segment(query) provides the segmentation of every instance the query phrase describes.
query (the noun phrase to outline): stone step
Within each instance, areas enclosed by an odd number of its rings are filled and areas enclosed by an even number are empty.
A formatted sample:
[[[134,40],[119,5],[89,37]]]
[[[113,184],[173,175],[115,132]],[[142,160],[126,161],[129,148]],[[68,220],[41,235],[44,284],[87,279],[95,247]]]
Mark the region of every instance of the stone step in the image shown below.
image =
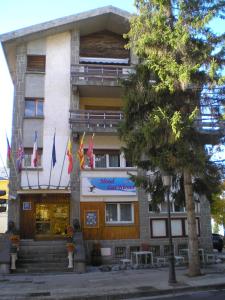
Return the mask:
[[[58,272],[62,272],[67,271],[68,261],[68,255],[66,247],[66,240],[46,241],[21,240],[18,255],[18,259],[16,263],[17,268],[16,273],[40,273],[44,272],[48,273],[53,272],[53,273]]]
[[[13,273],[27,273],[31,274],[44,273],[54,273],[52,274],[68,272],[74,271],[72,270],[67,268],[67,265],[66,267],[62,267],[58,268],[52,267],[41,266],[36,268],[34,267],[22,267],[18,266],[16,270],[13,271]]]
[[[28,248],[19,248],[19,253],[22,255],[27,255],[31,254],[35,255],[36,254],[40,254],[44,253],[49,254],[66,253],[67,252],[66,245],[65,247],[59,248],[51,248],[47,247],[43,248],[36,247]]]

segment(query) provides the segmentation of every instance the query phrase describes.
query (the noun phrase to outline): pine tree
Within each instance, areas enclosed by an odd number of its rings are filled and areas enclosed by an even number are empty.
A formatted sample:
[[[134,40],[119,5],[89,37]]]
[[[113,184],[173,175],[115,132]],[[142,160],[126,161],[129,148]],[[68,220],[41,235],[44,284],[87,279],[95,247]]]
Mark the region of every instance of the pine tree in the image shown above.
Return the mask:
[[[209,27],[210,21],[216,17],[224,17],[225,8],[224,1],[218,0],[213,1],[177,0],[141,0],[135,2],[139,13],[131,19],[131,27],[129,32],[126,36],[129,40],[128,47],[138,55],[140,63],[135,74],[131,76],[129,81],[124,82],[125,103],[124,108],[125,120],[121,127],[121,136],[127,146],[125,150],[127,157],[131,158],[136,165],[148,170],[161,170],[168,171],[183,179],[189,234],[189,276],[195,276],[200,274],[200,265],[198,253],[198,240],[196,230],[196,223],[193,192],[193,182],[198,183],[202,182],[206,183],[205,176],[211,167],[215,170],[216,178],[218,178],[218,171],[212,163],[205,147],[206,143],[218,143],[222,135],[217,131],[215,135],[202,133],[196,121],[203,107],[217,118],[222,118],[220,107],[223,101],[221,97],[224,93],[224,88],[217,87],[225,81],[221,73],[224,62],[224,35],[219,36],[213,33]],[[148,190],[149,183],[143,186]],[[147,158],[143,163],[143,155]]]

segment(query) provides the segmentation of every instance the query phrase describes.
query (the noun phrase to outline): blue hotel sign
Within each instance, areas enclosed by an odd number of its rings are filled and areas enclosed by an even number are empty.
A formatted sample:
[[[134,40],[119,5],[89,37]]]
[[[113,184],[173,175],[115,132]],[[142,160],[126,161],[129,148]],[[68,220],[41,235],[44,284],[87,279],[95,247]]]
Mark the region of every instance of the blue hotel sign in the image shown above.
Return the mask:
[[[82,179],[82,194],[85,195],[118,195],[130,195],[135,196],[136,194],[136,188],[133,181],[126,177],[85,177],[83,178]]]

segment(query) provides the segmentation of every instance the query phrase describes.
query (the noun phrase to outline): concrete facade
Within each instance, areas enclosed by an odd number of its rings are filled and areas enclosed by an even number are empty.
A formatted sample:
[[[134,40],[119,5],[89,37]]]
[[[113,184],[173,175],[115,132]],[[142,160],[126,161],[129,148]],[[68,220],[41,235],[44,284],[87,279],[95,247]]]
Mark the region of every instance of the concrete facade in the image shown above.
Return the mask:
[[[143,243],[147,243],[153,246],[159,246],[160,255],[165,255],[164,246],[168,245],[168,238],[162,237],[152,239],[150,229],[150,219],[165,218],[166,214],[149,212],[149,202],[148,196],[143,190],[139,190],[136,196],[93,196],[89,197],[82,195],[81,183],[83,176],[94,177],[128,177],[127,171],[143,173],[134,169],[125,169],[125,160],[121,157],[121,170],[90,170],[80,171],[79,163],[75,154],[73,173],[69,176],[67,172],[68,163],[66,158],[67,143],[70,138],[73,143],[73,154],[78,152],[80,134],[71,130],[69,122],[70,114],[70,109],[75,110],[79,109],[86,104],[91,105],[105,106],[109,101],[121,103],[119,97],[108,99],[110,92],[113,88],[118,89],[118,84],[109,83],[104,86],[100,83],[96,84],[96,88],[103,90],[103,97],[95,97],[91,94],[86,98],[80,94],[79,86],[71,84],[71,64],[79,64],[80,35],[104,29],[113,30],[121,34],[128,25],[129,14],[115,8],[109,7],[34,26],[1,37],[10,53],[14,47],[16,66],[10,56],[7,57],[12,71],[15,67],[16,73],[11,72],[15,83],[15,94],[13,116],[12,149],[14,157],[20,141],[26,147],[33,148],[34,128],[38,133],[38,147],[43,148],[42,157],[42,166],[37,170],[28,169],[22,171],[21,175],[15,172],[15,168],[11,163],[10,182],[10,194],[16,196],[17,200],[9,199],[9,220],[13,220],[18,228],[20,217],[20,196],[16,193],[28,185],[28,175],[30,185],[41,194],[46,194],[46,188],[41,190],[40,186],[53,186],[57,187],[60,180],[60,186],[70,187],[70,224],[75,219],[81,220],[80,209],[80,203],[85,201],[100,202],[139,202],[139,227],[140,235],[139,239],[116,239],[99,241],[103,247],[111,247],[113,257],[116,247],[126,247],[126,252],[128,257],[130,247],[138,247]],[[200,244],[207,252],[212,250],[210,214],[210,208],[206,198],[201,198],[201,211],[197,215],[200,219]],[[24,97],[37,97],[44,98],[44,118],[24,118]],[[122,145],[117,136],[112,133],[111,135],[101,132],[95,139],[95,149],[120,149]],[[26,55],[46,55],[46,73],[26,72]],[[54,132],[56,132],[56,141],[57,163],[51,174],[51,181],[49,182],[51,166],[51,152]],[[180,244],[187,244],[187,236],[174,238],[175,251],[178,255],[178,248]],[[89,255],[94,240],[87,240],[86,249]],[[186,214],[181,212],[172,214],[172,218],[185,218]],[[137,64],[137,57],[131,51],[131,66]],[[90,134],[84,140],[87,149]],[[20,37],[24,37],[24,43],[20,44]],[[6,44],[12,39],[13,43]],[[88,83],[86,89],[91,88]],[[96,89],[91,90],[96,93]]]

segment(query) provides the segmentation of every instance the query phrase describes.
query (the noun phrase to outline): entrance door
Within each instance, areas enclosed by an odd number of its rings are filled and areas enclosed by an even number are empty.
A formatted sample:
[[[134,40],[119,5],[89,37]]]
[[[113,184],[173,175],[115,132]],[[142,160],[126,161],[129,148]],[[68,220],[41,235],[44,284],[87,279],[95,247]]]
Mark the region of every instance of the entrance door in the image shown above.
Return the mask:
[[[66,234],[66,229],[69,224],[69,203],[48,203],[44,202],[46,203],[36,203],[36,213],[35,232],[36,238],[51,238],[64,237]]]

